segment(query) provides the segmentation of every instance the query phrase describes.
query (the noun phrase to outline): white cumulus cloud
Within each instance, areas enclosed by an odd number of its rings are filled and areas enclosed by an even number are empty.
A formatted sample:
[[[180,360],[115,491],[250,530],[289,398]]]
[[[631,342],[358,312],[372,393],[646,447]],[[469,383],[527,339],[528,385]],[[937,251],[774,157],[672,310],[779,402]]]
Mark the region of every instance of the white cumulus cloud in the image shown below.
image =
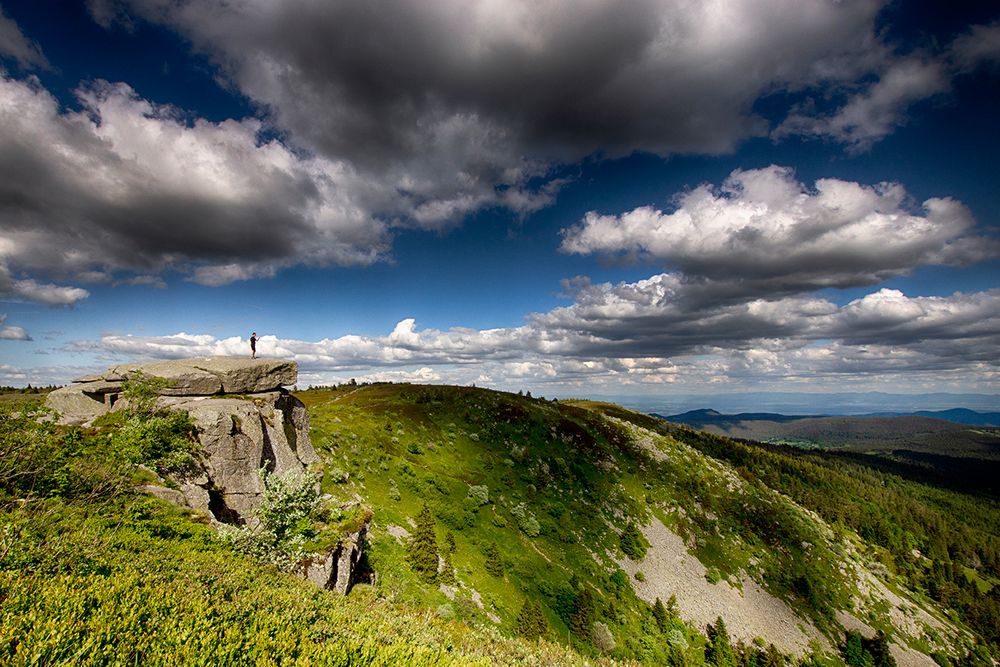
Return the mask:
[[[24,328],[19,326],[5,325],[7,318],[7,314],[0,314],[0,340],[7,340],[30,341],[32,339]]]
[[[675,299],[676,276],[665,274],[633,283],[575,285],[575,303],[532,316],[523,326],[498,329],[420,329],[412,318],[401,321],[389,333],[379,336],[346,335],[339,338],[305,341],[263,335],[257,345],[259,355],[295,359],[301,367],[300,385],[345,381],[349,379],[469,383],[478,382],[515,390],[526,385],[609,390],[617,386],[683,383],[687,386],[772,382],[837,382],[843,376],[890,378],[898,385],[916,377],[931,383],[935,374],[954,382],[963,376],[970,386],[985,387],[997,373],[1000,350],[1000,290],[938,297],[909,297],[897,290],[882,289],[840,307],[823,298],[798,296],[687,308]],[[182,333],[155,337],[108,334],[97,340],[75,342],[73,350],[95,354],[106,362],[210,355],[247,356],[250,347],[244,338]]]
[[[562,250],[568,253],[622,255],[655,260],[676,268],[684,275],[683,288],[692,295],[703,293],[719,299],[728,292],[745,298],[811,291],[819,288],[871,285],[921,266],[937,264],[964,265],[1000,255],[1000,242],[972,234],[975,221],[965,205],[947,197],[927,199],[919,209],[912,206],[902,185],[885,182],[872,186],[830,178],[818,180],[812,189],[797,181],[791,168],[773,166],[763,169],[734,171],[720,188],[705,184],[677,197],[675,210],[667,212],[647,206],[619,215],[586,214],[581,223],[563,231]]]

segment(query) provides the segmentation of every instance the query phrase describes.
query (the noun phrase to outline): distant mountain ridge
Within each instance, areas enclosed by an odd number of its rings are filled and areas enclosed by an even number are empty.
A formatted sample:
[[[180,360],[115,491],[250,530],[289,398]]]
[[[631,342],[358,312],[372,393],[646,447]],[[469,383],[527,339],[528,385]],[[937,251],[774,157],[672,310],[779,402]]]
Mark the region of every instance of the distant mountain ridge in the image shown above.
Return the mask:
[[[682,423],[694,427],[709,425],[731,424],[750,421],[760,421],[784,423],[813,419],[861,420],[883,418],[908,418],[919,417],[961,425],[974,426],[1000,427],[1000,412],[980,412],[965,408],[958,408],[936,411],[923,410],[910,412],[886,411],[851,416],[818,414],[808,415],[789,415],[767,412],[744,412],[733,414],[725,414],[711,408],[694,410],[672,415],[651,414],[674,423]]]
[[[878,413],[910,414],[919,411],[945,411],[956,408],[964,408],[983,413],[1000,412],[1000,394],[941,393],[921,394],[903,394],[872,391],[866,392],[815,393],[807,392],[737,392],[715,394],[651,395],[617,395],[593,396],[589,398],[610,401],[641,412],[673,415],[708,407],[727,414],[762,412],[790,415],[860,415]]]
[[[1000,412],[980,412],[964,408],[956,408],[947,410],[933,411],[922,410],[910,413],[890,412],[877,412],[867,416],[917,416],[928,417],[965,425],[1000,427]]]
[[[929,483],[946,486],[960,491],[981,493],[1000,498],[1000,417],[1000,413],[982,413],[967,409],[874,414],[855,416],[804,416],[762,412],[725,414],[713,409],[701,409],[670,416],[655,415],[671,423],[682,424],[714,435],[810,450],[821,450],[829,455],[852,460]]]

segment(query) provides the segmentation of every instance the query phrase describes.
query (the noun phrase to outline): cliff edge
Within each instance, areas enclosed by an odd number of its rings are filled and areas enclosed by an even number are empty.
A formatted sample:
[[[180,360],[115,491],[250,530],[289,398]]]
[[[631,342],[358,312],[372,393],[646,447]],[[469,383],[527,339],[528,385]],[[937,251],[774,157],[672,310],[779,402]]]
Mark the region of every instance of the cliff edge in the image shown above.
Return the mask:
[[[176,503],[204,513],[221,522],[239,524],[247,521],[258,504],[264,489],[258,472],[262,467],[276,474],[300,472],[319,460],[310,442],[308,414],[303,404],[282,387],[296,383],[298,367],[294,361],[227,357],[204,357],[139,364],[115,365],[101,373],[76,379],[73,384],[50,392],[45,405],[57,412],[61,423],[88,425],[101,415],[127,407],[123,392],[126,382],[143,378],[158,378],[156,408],[186,411],[195,425],[202,452],[195,469],[184,477],[175,479],[176,489],[149,490]]]

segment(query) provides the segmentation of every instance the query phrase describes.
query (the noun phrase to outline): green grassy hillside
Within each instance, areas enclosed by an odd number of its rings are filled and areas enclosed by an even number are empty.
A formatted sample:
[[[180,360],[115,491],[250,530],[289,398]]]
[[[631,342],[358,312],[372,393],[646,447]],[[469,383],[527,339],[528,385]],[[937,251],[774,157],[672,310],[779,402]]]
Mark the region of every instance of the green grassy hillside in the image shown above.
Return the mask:
[[[821,636],[812,651],[834,648],[843,639],[843,612],[891,634],[900,647],[958,657],[974,645],[955,627],[965,621],[980,633],[980,643],[997,641],[989,625],[996,598],[957,599],[975,587],[962,587],[963,577],[952,577],[962,558],[977,564],[975,579],[986,582],[996,579],[996,507],[986,506],[987,523],[968,525],[942,505],[978,502],[953,494],[913,499],[909,489],[891,490],[897,480],[865,469],[801,459],[702,434],[611,405],[584,401],[559,403],[472,388],[380,385],[300,392],[310,409],[315,445],[328,459],[327,492],[343,497],[362,496],[375,512],[370,558],[378,593],[514,634],[521,610],[529,603],[540,606],[549,635],[568,642],[586,655],[601,651],[590,633],[573,630],[581,598],[594,600],[593,619],[605,624],[614,638],[611,656],[650,662],[704,660],[703,639],[680,619],[689,618],[679,589],[680,608],[665,630],[651,620],[651,600],[636,595],[653,589],[643,580],[643,539],[632,545],[635,530],[660,524],[683,538],[713,585],[743,587],[750,580],[784,602]],[[406,537],[425,504],[430,509],[442,557],[452,541],[446,585],[420,577],[409,564]],[[872,567],[896,589],[915,588],[917,592],[904,604],[924,604],[930,611],[927,624],[896,629],[888,601],[858,587]],[[932,598],[957,607],[950,618],[935,609]],[[966,557],[941,549],[940,539],[950,540]],[[957,595],[941,594],[940,586],[962,588]],[[908,514],[894,516],[900,502]]]
[[[583,658],[557,644],[510,639],[490,627],[475,628],[424,609],[380,598],[370,587],[359,586],[347,597],[336,595],[233,551],[204,520],[134,490],[137,484],[153,480],[164,457],[155,458],[151,445],[165,445],[177,432],[153,431],[154,419],[145,420],[148,427],[137,434],[115,423],[98,429],[61,428],[37,419],[45,414],[21,402],[15,411],[0,406],[0,665],[466,665],[583,665]]]
[[[1000,512],[992,502],[910,482],[867,468],[791,450],[753,446],[679,427],[617,406],[586,401],[556,402],[474,388],[374,384],[298,392],[310,411],[313,443],[323,459],[323,490],[331,507],[359,500],[373,513],[361,583],[346,598],[327,593],[240,554],[200,520],[133,491],[185,451],[182,424],[171,420],[169,433],[112,422],[96,430],[67,429],[33,421],[31,412],[5,412],[0,423],[0,664],[574,664],[615,661],[692,666],[773,667],[790,663],[883,667],[893,663],[887,649],[911,664],[984,665],[996,654]],[[844,632],[854,628],[883,633],[870,641]]]

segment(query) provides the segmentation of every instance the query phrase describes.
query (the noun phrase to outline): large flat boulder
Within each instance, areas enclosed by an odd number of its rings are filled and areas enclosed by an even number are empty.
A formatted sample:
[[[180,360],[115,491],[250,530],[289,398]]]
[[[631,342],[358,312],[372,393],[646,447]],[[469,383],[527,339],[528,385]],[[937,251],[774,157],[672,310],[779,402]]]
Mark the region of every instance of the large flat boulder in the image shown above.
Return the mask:
[[[141,374],[147,377],[163,378],[167,382],[166,386],[156,392],[163,395],[189,396],[217,394],[223,392],[221,376],[204,368],[205,364],[199,364],[200,359],[185,359],[183,360],[174,360],[138,365],[117,366],[109,369],[109,377],[104,378],[112,382],[114,377],[126,380],[134,379]]]
[[[102,373],[88,375],[78,378],[72,385],[50,392],[45,404],[59,413],[61,423],[84,424],[105,413],[115,404],[123,388],[122,382],[142,376],[166,379],[166,386],[156,392],[165,396],[210,396],[224,393],[245,395],[276,391],[284,386],[296,384],[297,376],[297,365],[293,360],[253,359],[234,357],[202,357],[140,364],[136,363],[113,366]]]
[[[231,357],[203,357],[197,358],[165,361],[148,364],[113,367],[104,379],[111,381],[118,377],[131,378],[141,371],[144,375],[164,378],[170,385],[158,393],[165,395],[193,396],[222,393],[245,394],[271,391],[297,382],[297,365],[294,361],[267,359],[254,359]]]
[[[157,408],[186,411],[195,425],[200,448],[197,466],[175,481],[179,490],[159,494],[175,501],[183,496],[185,506],[210,514],[220,521],[241,522],[248,520],[260,502],[263,486],[259,473],[261,467],[278,474],[292,471],[301,472],[319,459],[310,442],[308,414],[304,405],[282,388],[297,381],[297,365],[294,361],[229,357],[203,357],[139,364],[116,365],[101,373],[84,376],[72,385],[50,392],[46,405],[59,412],[62,423],[86,424],[110,410],[127,409],[128,401],[121,396],[125,382],[142,376],[165,379],[166,386],[158,390]]]
[[[59,413],[60,422],[67,424],[82,424],[90,422],[108,411],[109,407],[103,399],[94,394],[88,394],[83,389],[84,385],[76,384],[60,388],[52,391],[47,395],[45,403],[47,407]]]

